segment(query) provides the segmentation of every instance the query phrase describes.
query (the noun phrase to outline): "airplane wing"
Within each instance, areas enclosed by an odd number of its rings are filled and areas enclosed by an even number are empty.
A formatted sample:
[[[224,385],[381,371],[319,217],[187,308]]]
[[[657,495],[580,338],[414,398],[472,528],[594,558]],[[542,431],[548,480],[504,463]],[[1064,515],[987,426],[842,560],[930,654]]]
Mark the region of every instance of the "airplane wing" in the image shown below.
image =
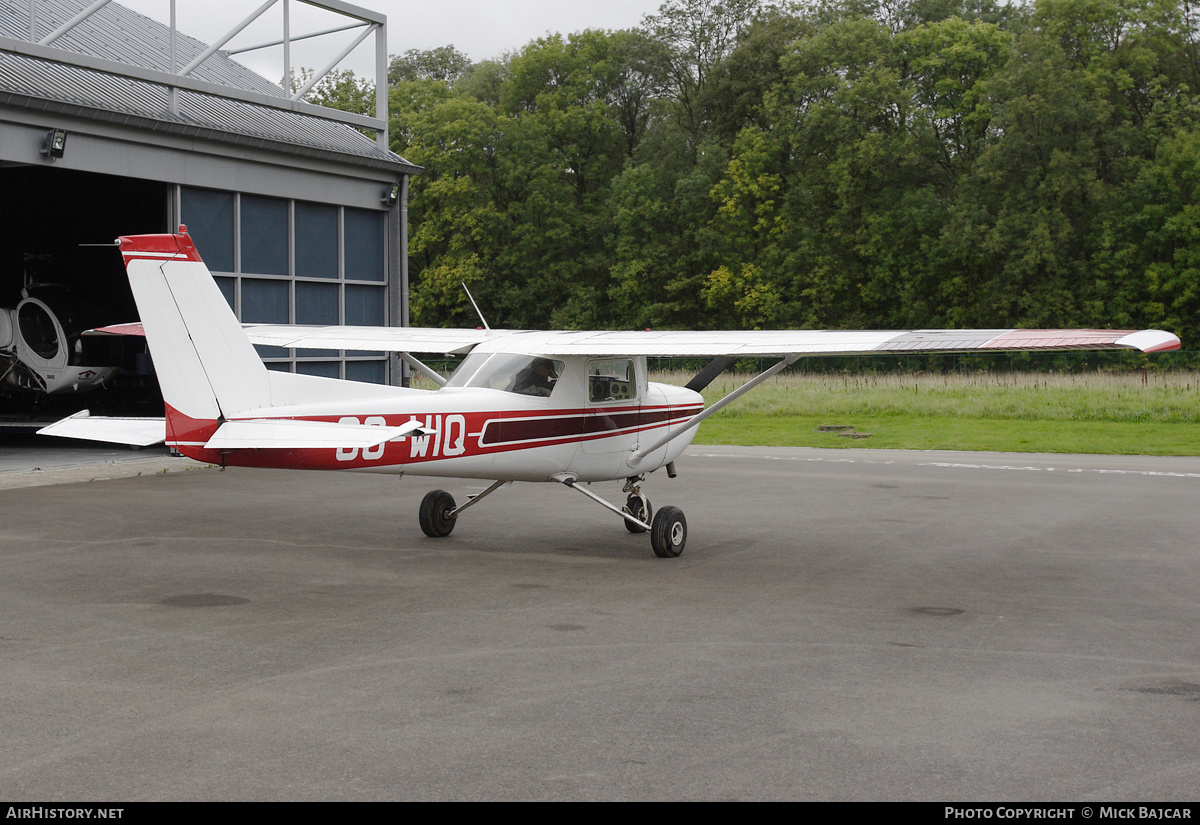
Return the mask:
[[[435,328],[363,326],[324,326],[244,324],[243,328],[252,343],[286,348],[341,349],[405,352],[463,354],[495,334],[488,330],[466,330]],[[96,328],[87,332],[144,337],[145,333],[141,323],[135,322]]]
[[[853,331],[801,330],[729,331],[559,331],[461,330],[383,327],[317,327],[258,325],[245,328],[252,343],[291,347],[463,354],[477,348],[481,351],[509,351],[554,355],[627,356],[747,356],[824,355],[873,353],[1129,349],[1152,353],[1180,348],[1177,336],[1158,330],[1127,331],[1074,329],[1059,330],[986,329],[976,330]]]
[[[513,333],[506,339],[498,336],[486,342],[486,348],[520,343],[520,351],[555,355],[744,356],[827,355],[879,352],[892,353],[1098,349],[1132,349],[1148,352],[1179,349],[1179,338],[1163,331],[1057,330],[991,329],[987,330],[843,331],[812,330],[531,332]]]
[[[1173,334],[1158,330],[1036,329],[978,329],[893,331],[815,330],[698,331],[653,330],[637,331],[555,331],[465,330],[407,327],[270,325],[246,325],[244,329],[253,343],[283,347],[464,354],[478,347],[483,351],[511,351],[553,355],[628,356],[731,356],[740,357],[882,353],[1130,349],[1147,353],[1180,349],[1180,340]],[[97,332],[142,335],[139,323],[100,328]]]
[[[432,328],[360,326],[247,325],[244,330],[253,344],[301,348],[369,350],[405,352],[464,354],[496,333],[488,330],[465,330]]]

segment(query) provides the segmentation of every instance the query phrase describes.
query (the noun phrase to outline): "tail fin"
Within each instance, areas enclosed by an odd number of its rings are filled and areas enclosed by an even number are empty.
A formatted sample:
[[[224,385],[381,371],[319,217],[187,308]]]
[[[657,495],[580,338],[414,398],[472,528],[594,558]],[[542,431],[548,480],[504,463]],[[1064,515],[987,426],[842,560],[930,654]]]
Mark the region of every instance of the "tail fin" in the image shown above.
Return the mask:
[[[166,406],[194,420],[218,420],[243,411],[270,405],[270,386],[268,373],[187,234],[186,227],[181,225],[178,234],[150,235],[122,237],[118,240]]]

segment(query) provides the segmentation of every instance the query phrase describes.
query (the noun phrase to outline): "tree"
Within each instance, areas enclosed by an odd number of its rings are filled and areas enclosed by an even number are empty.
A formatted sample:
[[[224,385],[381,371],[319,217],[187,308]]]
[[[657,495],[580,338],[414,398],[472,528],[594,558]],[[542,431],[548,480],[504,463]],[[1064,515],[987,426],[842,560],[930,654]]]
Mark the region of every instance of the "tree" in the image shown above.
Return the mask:
[[[644,29],[667,49],[667,71],[684,126],[696,146],[706,126],[700,106],[700,100],[711,81],[714,68],[731,53],[740,35],[762,8],[762,0],[667,0],[659,9],[657,14],[645,17],[642,24]]]
[[[403,55],[393,55],[390,60],[388,75],[389,85],[396,85],[403,82],[424,79],[439,81],[449,84],[466,75],[472,65],[468,56],[458,50],[452,45],[445,45],[429,50],[408,49]]]
[[[375,92],[374,83],[364,78],[360,78],[352,70],[333,70],[318,82],[303,98],[306,102],[354,113],[373,116],[375,112]],[[297,75],[294,69],[289,85],[293,93],[302,88],[313,76],[314,70],[302,67]]]

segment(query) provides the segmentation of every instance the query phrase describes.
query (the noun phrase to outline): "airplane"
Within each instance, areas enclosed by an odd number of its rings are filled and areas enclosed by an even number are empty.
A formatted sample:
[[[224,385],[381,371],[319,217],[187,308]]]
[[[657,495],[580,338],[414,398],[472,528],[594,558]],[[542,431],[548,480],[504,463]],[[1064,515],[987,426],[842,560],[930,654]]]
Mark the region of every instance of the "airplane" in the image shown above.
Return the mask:
[[[164,398],[165,419],[103,419],[84,411],[40,430],[45,434],[133,443],[163,441],[187,457],[222,466],[354,471],[485,480],[493,483],[461,505],[444,489],[428,492],[418,510],[421,530],[432,539],[450,535],[463,513],[505,484],[520,481],[561,484],[588,497],[620,517],[630,533],[649,533],[654,554],[666,558],[680,556],[687,541],[687,521],[678,506],[653,509],[642,487],[647,475],[661,469],[674,479],[677,462],[702,421],[804,355],[821,354],[1090,349],[1129,349],[1151,352],[1179,349],[1179,338],[1165,331],[1052,330],[774,331],[534,331],[372,327],[241,326],[206,267],[184,225],[175,234],[124,236],[117,239],[142,323],[104,329],[112,333],[145,334]],[[387,386],[266,370],[254,343],[285,347],[394,351],[440,387],[436,391]],[[700,391],[736,358],[778,356],[777,362],[707,409]],[[647,356],[713,357],[709,365],[684,387],[647,381]],[[460,354],[466,357],[448,380],[415,358],[412,352]],[[624,481],[625,504],[619,507],[586,488],[590,482]]]

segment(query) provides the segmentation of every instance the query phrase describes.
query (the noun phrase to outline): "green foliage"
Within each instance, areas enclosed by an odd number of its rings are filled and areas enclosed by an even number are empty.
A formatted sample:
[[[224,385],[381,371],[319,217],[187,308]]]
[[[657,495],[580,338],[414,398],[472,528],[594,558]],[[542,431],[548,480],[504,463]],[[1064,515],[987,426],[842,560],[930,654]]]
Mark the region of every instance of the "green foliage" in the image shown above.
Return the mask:
[[[392,56],[389,66],[388,79],[390,85],[424,79],[450,83],[467,74],[471,64],[469,57],[456,49],[451,44],[428,50],[409,49],[402,55]]]
[[[305,96],[305,101],[319,105],[359,114],[375,115],[375,92],[374,83],[358,76],[351,70],[333,70],[318,82]],[[293,71],[289,86],[293,92],[299,91],[314,76],[314,70],[301,68],[298,75]]]

